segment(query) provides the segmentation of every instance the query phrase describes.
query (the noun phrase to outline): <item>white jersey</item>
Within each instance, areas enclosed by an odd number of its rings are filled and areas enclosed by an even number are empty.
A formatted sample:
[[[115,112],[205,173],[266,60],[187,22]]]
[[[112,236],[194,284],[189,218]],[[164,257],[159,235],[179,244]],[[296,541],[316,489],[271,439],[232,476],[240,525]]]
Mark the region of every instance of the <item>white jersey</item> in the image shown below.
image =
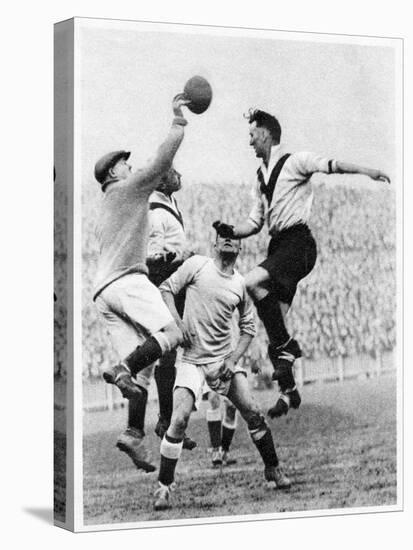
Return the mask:
[[[258,177],[253,192],[254,205],[248,217],[260,230],[263,226],[266,219],[267,221],[270,235],[274,236],[282,230],[300,223],[308,224],[313,200],[313,193],[310,178],[314,173],[319,172],[330,174],[335,170],[335,161],[327,159],[310,152],[300,152],[291,154],[284,163],[274,184],[274,179],[277,163],[284,155],[280,145],[272,147],[270,160],[267,168],[263,163],[258,171]]]
[[[187,248],[187,244],[182,217],[174,197],[168,197],[163,193],[155,190],[151,195],[149,201],[150,205],[149,218],[149,225],[150,229],[149,233],[148,252],[148,257],[158,253],[162,254],[166,251],[172,251],[176,253],[176,261],[182,260]],[[154,205],[162,205],[167,208],[160,207],[152,209]]]
[[[239,323],[240,334],[256,335],[256,330],[252,305],[247,293],[243,276],[236,271],[231,275],[221,272],[212,258],[196,255],[187,260],[172,276],[161,285],[160,290],[167,290],[177,295],[182,289],[186,288],[185,308],[183,322],[192,336],[190,348],[184,348],[182,360],[197,365],[216,362],[229,356],[234,349],[234,344],[232,320],[235,310],[239,311]]]

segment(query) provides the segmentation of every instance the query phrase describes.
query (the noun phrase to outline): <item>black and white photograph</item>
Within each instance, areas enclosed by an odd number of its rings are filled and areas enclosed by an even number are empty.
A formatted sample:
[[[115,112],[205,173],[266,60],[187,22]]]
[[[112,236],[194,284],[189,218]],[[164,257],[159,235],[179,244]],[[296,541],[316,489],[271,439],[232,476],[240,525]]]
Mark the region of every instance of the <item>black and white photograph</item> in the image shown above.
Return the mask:
[[[73,33],[74,63],[74,349],[74,522],[77,531],[301,517],[400,510],[402,506],[401,423],[401,204],[402,196],[401,121],[402,47],[401,39],[82,18],[56,24],[62,35]],[[55,380],[64,385],[64,363],[55,362]]]

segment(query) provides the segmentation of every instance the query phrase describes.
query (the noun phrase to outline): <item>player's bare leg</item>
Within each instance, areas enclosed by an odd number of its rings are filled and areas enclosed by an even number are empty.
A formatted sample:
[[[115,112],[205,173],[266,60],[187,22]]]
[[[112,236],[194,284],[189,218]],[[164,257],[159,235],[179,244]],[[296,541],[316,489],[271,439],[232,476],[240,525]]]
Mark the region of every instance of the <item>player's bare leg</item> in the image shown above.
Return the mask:
[[[155,433],[162,439],[166,432],[170,424],[173,406],[173,391],[176,375],[176,369],[175,365],[177,354],[176,349],[165,353],[160,359],[154,370],[154,375],[158,391],[159,409],[159,418],[155,428]],[[198,444],[185,433],[183,441],[183,449],[193,450]]]
[[[293,373],[293,364],[296,358],[301,357],[301,350],[296,340],[290,337],[285,325],[285,319],[291,304],[280,301],[276,293],[270,289],[270,274],[263,268],[258,266],[246,275],[247,289],[256,306],[257,312],[265,327],[269,340],[268,353],[274,369],[273,380],[277,380],[280,388],[281,394],[275,405],[269,409],[268,413],[271,418],[278,417],[288,413],[289,407],[298,408],[301,402],[301,398],[297,389]]]
[[[257,266],[245,275],[245,281],[248,292],[255,304],[256,303],[264,299],[268,295],[270,287],[270,275],[263,267]]]
[[[276,452],[272,435],[258,406],[249,389],[247,378],[243,373],[235,373],[232,379],[229,391],[227,396],[239,411],[242,417],[247,423],[251,438],[261,456],[265,466],[264,474],[265,478],[268,482],[274,482],[276,488],[284,489],[288,489],[291,485],[289,478],[283,473],[279,466],[279,460]]]
[[[170,425],[165,435],[162,440],[160,448],[161,456],[160,468],[158,477],[159,487],[155,493],[156,500],[154,506],[154,510],[162,510],[170,508],[170,494],[173,488],[175,469],[182,450],[184,436],[195,401],[193,393],[186,388],[178,387],[174,391],[174,406]]]
[[[237,460],[230,456],[229,452],[238,422],[238,413],[236,408],[232,402],[225,398],[224,397],[223,402],[222,436],[221,442],[222,454],[222,461],[224,466],[228,466],[236,464]]]

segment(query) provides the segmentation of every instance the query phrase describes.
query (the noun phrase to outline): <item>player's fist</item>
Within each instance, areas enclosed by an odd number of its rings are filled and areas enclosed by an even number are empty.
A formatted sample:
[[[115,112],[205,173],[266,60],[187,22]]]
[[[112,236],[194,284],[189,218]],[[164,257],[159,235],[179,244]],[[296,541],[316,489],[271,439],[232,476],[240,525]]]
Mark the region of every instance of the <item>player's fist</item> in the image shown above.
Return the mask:
[[[224,362],[221,370],[220,379],[223,381],[227,381],[231,380],[234,374],[236,364],[235,363],[231,358],[227,358]]]
[[[368,172],[368,174],[370,178],[376,181],[380,181],[391,184],[390,183],[390,177],[382,171],[374,169],[371,169],[369,174]]]
[[[219,236],[225,238],[234,238],[234,226],[222,222],[218,220],[212,224],[212,226],[216,231]]]
[[[175,95],[172,105],[174,115],[177,117],[183,117],[182,107],[187,106],[190,102],[190,100],[182,93]]]

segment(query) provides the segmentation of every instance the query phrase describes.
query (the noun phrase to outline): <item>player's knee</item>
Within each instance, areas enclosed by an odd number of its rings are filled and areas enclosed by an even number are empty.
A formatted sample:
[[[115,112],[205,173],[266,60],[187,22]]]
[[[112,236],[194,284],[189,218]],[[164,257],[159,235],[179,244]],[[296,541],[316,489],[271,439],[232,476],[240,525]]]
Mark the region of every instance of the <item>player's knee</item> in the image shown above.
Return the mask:
[[[225,421],[228,423],[234,423],[236,418],[236,412],[237,410],[235,406],[231,403],[226,402],[225,413]]]
[[[253,301],[255,304],[266,297],[268,295],[268,291],[265,287],[265,286],[260,285],[255,279],[252,280],[246,284],[247,291],[250,297]]]
[[[245,282],[247,291],[251,298],[255,302],[262,300],[268,293],[269,275],[267,271],[262,268],[258,267],[249,272],[245,277]]]
[[[260,413],[256,412],[252,412],[249,417],[247,421],[248,429],[251,431],[266,425],[265,419],[263,415]]]
[[[173,415],[171,422],[172,426],[173,424],[174,431],[179,433],[179,434],[183,435],[187,427],[189,420],[190,413],[186,411],[181,409],[181,410],[176,411]]]
[[[211,409],[215,410],[219,408],[220,408],[220,404],[221,404],[219,396],[215,393],[213,392],[209,392],[209,396],[208,399]]]
[[[163,332],[168,341],[168,346],[169,350],[174,350],[177,346],[181,344],[183,340],[183,335],[181,331],[175,322],[173,322],[166,326],[163,330]]]

